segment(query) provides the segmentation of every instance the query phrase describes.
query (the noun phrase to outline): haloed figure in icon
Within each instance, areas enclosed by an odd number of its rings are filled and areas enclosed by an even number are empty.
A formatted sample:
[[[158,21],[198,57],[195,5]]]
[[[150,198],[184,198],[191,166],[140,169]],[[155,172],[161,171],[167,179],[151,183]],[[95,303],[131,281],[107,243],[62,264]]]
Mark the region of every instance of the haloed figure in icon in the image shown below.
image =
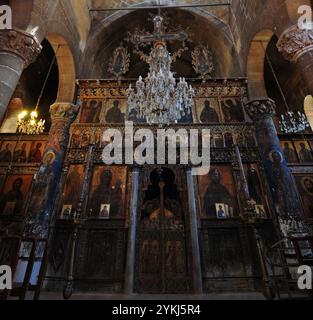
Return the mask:
[[[22,212],[23,206],[23,202],[24,198],[21,189],[23,185],[23,179],[21,178],[17,178],[13,183],[11,190],[3,195],[0,199],[0,214],[21,214]]]

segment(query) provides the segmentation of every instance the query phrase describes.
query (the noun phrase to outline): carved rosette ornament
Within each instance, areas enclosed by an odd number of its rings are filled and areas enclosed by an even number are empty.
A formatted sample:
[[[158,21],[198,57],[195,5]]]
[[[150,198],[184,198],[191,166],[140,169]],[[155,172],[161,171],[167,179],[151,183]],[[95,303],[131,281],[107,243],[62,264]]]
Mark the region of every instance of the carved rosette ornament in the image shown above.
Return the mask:
[[[25,69],[29,65],[36,60],[42,49],[42,47],[36,38],[32,35],[28,33],[18,30],[13,29],[11,30],[0,30],[0,51],[7,51],[15,54],[21,57],[25,62]]]
[[[296,63],[301,56],[309,51],[313,50],[313,30],[308,30],[300,29],[296,24],[283,32],[277,44],[278,49],[288,61]]]
[[[261,98],[257,99],[254,99],[245,103],[245,109],[247,113],[253,121],[262,120],[262,119],[271,118],[276,114],[275,108],[276,106],[274,101],[268,98]]]

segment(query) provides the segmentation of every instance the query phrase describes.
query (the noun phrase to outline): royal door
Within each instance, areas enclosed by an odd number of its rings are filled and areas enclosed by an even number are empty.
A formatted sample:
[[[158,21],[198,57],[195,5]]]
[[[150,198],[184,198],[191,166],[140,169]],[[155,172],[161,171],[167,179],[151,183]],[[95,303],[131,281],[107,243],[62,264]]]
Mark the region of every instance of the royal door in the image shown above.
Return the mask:
[[[172,170],[168,168],[159,168],[152,171],[148,169],[143,173],[142,183],[141,206],[138,227],[136,270],[136,292],[141,293],[184,293],[189,292],[189,266],[187,256],[188,249],[187,244],[186,216],[188,211],[188,206],[186,192],[186,184],[184,172],[180,169]]]

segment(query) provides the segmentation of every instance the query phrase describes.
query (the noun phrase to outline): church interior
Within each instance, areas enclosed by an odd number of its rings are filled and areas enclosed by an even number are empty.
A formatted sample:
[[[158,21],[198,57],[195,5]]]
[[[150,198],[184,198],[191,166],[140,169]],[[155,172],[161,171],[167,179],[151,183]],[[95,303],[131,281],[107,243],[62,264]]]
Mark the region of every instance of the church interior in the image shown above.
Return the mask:
[[[13,288],[0,291],[0,299],[87,299],[91,297],[198,297],[202,299],[227,296],[236,299],[312,299],[312,291],[297,288],[297,268],[304,265],[313,267],[313,31],[299,28],[299,6],[313,7],[311,0],[160,0],[22,0],[1,0],[0,4],[12,8],[12,29],[0,30],[0,265],[8,265],[12,268]],[[109,165],[104,160],[103,151],[113,140],[103,139],[104,133],[109,129],[126,136],[126,122],[132,122],[134,131],[151,130],[155,139],[157,130],[210,130],[210,171],[203,175],[192,175],[194,163],[180,163],[182,155],[177,144],[176,161],[133,163],[122,160]],[[126,151],[127,141],[118,146]]]

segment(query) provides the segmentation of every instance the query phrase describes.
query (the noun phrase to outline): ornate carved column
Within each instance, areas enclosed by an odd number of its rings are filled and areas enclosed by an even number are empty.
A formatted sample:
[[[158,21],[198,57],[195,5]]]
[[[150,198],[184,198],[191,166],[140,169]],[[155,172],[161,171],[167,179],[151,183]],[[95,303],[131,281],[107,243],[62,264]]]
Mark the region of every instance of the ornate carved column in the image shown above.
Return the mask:
[[[139,189],[140,169],[134,166],[132,174],[132,192],[130,205],[130,209],[129,232],[128,237],[127,258],[125,272],[125,281],[124,290],[125,294],[132,294],[134,289],[135,277],[135,272],[136,250],[136,242],[138,214],[139,194]]]
[[[30,204],[28,212],[29,219],[27,229],[27,233],[38,235],[44,237],[46,236],[51,214],[54,204],[62,171],[62,166],[69,138],[69,129],[71,124],[75,119],[78,111],[78,107],[69,103],[55,103],[50,107],[50,111],[52,123],[49,136],[48,142],[44,153],[42,162],[38,173],[36,179]]]
[[[246,103],[245,108],[249,116],[251,117],[255,124],[256,130],[256,135],[259,147],[262,154],[266,172],[268,177],[277,213],[282,216],[290,216],[303,217],[303,212],[301,203],[293,176],[284,156],[273,120],[273,116],[275,115],[275,103],[273,100],[266,98],[258,98],[250,101]]]
[[[196,294],[203,294],[202,279],[202,273],[201,266],[200,251],[198,229],[198,219],[196,205],[196,200],[194,183],[194,179],[191,168],[187,168],[186,174],[187,176],[188,200],[189,202],[189,216],[190,228],[191,240],[192,260],[193,286]]]
[[[17,85],[23,70],[36,59],[40,52],[42,47],[35,37],[25,32],[17,30],[0,30],[0,123],[2,122],[4,114]]]
[[[312,78],[313,70],[313,30],[305,30],[299,29],[297,25],[294,25],[286,30],[282,33],[277,44],[278,50],[283,54],[284,58],[293,63],[297,63],[298,66],[302,73],[303,77],[305,81],[310,94],[313,94],[313,76]]]

